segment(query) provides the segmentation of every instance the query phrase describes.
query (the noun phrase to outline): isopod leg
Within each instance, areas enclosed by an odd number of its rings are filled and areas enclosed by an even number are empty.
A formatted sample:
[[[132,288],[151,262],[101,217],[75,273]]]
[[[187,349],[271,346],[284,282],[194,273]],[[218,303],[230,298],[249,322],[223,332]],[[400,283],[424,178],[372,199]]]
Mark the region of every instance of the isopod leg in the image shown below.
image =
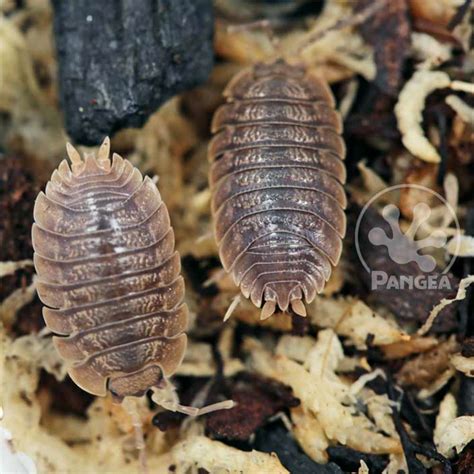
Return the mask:
[[[123,401],[123,406],[130,416],[132,420],[132,424],[134,429],[135,439],[135,446],[138,451],[139,455],[140,470],[142,474],[148,474],[147,458],[146,451],[146,446],[143,431],[143,425],[139,415],[139,407],[138,403],[137,398],[131,397],[126,397]]]
[[[151,399],[157,404],[170,411],[182,413],[186,415],[196,417],[215,411],[226,409],[230,409],[235,406],[235,402],[231,400],[227,400],[208,405],[201,408],[181,405],[174,386],[167,378],[163,377],[159,387],[152,387],[151,389],[153,393]]]

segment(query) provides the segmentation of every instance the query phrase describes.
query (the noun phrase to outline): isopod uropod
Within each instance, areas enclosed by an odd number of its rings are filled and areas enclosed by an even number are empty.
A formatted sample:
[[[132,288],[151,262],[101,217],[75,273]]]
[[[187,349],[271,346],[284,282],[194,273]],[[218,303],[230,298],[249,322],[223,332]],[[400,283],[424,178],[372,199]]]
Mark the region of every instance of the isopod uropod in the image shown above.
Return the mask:
[[[84,391],[103,396],[109,391],[118,402],[127,397],[139,397],[151,388],[155,388],[156,401],[167,408],[194,415],[214,409],[216,405],[198,409],[180,405],[173,390],[160,398],[160,389],[169,388],[167,380],[179,367],[186,349],[187,306],[183,303],[184,282],[180,274],[180,258],[174,247],[174,235],[167,209],[153,181],[145,177],[126,160],[114,153],[112,164],[109,158],[110,142],[106,137],[97,155],[88,154],[83,161],[73,146],[67,145],[72,167],[64,160],[53,174],[44,192],[39,194],[35,203],[33,228],[34,264],[38,275],[37,288],[41,300],[46,306],[43,311],[46,324],[55,334],[54,343],[60,355],[68,362],[68,374]],[[232,403],[222,402],[216,408],[229,408]]]
[[[245,297],[250,298],[255,305],[262,308],[261,319],[271,316],[277,308],[286,312],[290,307],[297,315],[306,316],[306,309],[303,300],[309,303],[321,292],[332,271],[331,265],[336,266],[340,258],[346,227],[345,209],[346,198],[343,186],[346,176],[344,163],[345,147],[341,134],[342,124],[331,91],[325,82],[308,72],[304,66],[292,65],[280,59],[266,64],[261,63],[243,71],[233,78],[224,91],[227,102],[218,108],[213,118],[212,131],[215,135],[209,146],[211,193],[215,235],[224,269],[229,272]]]

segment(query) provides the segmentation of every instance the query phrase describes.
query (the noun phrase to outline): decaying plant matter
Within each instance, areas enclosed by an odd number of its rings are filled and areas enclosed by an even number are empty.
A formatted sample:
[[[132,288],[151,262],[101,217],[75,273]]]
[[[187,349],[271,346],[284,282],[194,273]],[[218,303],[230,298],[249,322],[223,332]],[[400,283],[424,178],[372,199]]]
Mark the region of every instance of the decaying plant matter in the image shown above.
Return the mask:
[[[473,263],[474,213],[473,176],[473,2],[461,0],[406,0],[369,2],[296,0],[279,4],[241,0],[217,0],[214,45],[218,60],[205,84],[174,97],[153,114],[142,128],[123,129],[111,138],[111,148],[156,183],[170,214],[186,287],[184,302],[189,309],[188,348],[174,375],[175,392],[163,392],[163,403],[178,398],[182,404],[198,407],[229,399],[238,401],[232,409],[194,417],[167,411],[143,397],[136,402],[135,419],[109,395],[97,397],[84,393],[67,377],[67,366],[55,350],[51,333],[45,328],[36,291],[42,281],[34,276],[31,233],[35,197],[63,158],[67,139],[57,97],[56,59],[53,54],[51,6],[46,0],[0,3],[0,68],[5,71],[0,86],[0,231],[2,241],[0,271],[0,422],[10,440],[0,444],[15,459],[46,473],[85,472],[131,473],[141,466],[136,452],[135,427],[142,426],[149,471],[154,473],[225,472],[265,473],[430,472],[469,473],[474,457],[472,428],[474,424]],[[301,56],[309,74],[317,74],[329,83],[344,122],[343,138],[347,147],[347,231],[340,260],[320,294],[306,306],[306,319],[283,312],[261,321],[260,310],[251,301],[235,299],[241,292],[221,266],[213,234],[207,153],[213,114],[223,103],[222,92],[232,77],[251,65],[293,55]],[[373,196],[390,185],[421,185],[443,196],[456,213],[461,231],[441,206],[430,200],[431,214],[411,237],[414,242],[442,229],[448,243],[433,253],[438,268],[455,255],[449,276],[451,290],[372,291],[355,250],[354,231],[359,212]],[[383,206],[399,207],[399,228],[405,233],[411,226],[420,194],[415,188],[389,194],[380,206],[371,208],[373,224],[383,229]],[[369,263],[379,269],[400,272],[382,246],[371,246]],[[421,273],[416,265],[407,270],[414,278]],[[80,149],[79,153],[97,153],[99,148]],[[223,322],[232,303],[232,317]]]

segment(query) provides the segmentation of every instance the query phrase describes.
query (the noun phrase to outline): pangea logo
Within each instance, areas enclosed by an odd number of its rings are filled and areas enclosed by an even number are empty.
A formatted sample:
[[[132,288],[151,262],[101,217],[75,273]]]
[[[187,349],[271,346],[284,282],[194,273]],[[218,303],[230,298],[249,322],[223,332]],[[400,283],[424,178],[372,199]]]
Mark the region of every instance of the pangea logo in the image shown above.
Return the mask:
[[[359,258],[366,271],[371,275],[371,289],[451,289],[450,281],[447,275],[455,260],[455,255],[440,269],[432,253],[445,247],[449,237],[443,229],[448,224],[453,225],[458,234],[460,230],[458,220],[453,208],[441,195],[430,189],[419,185],[398,185],[386,189],[374,195],[362,210],[358,218],[355,231],[355,243]],[[419,200],[411,210],[412,220],[406,229],[402,231],[400,209],[390,202],[398,202],[397,197],[403,189],[412,190]],[[368,255],[363,254],[372,251],[376,247],[383,247],[388,259],[398,266],[396,274],[391,274],[386,269],[370,268]],[[374,218],[370,219],[369,208],[381,208],[381,221],[374,225]],[[444,225],[437,229],[431,224],[441,215]],[[362,244],[368,241],[373,247]],[[413,264],[418,268],[413,272]],[[424,235],[417,239],[419,233]],[[387,269],[394,266],[387,265]]]

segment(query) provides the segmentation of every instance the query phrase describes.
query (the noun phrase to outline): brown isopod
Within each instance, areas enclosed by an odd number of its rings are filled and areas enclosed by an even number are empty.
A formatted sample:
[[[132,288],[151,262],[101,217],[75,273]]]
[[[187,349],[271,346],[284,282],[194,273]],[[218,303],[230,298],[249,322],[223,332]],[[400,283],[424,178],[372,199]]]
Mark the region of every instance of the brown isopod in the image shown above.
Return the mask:
[[[216,110],[212,125],[213,138],[209,147],[211,193],[215,234],[223,267],[229,272],[245,297],[250,298],[257,307],[262,307],[261,319],[269,318],[277,308],[283,311],[290,309],[301,317],[307,315],[303,301],[311,302],[322,289],[340,258],[346,229],[346,198],[343,186],[347,177],[344,164],[345,146],[342,137],[342,121],[335,109],[335,101],[327,84],[303,67],[280,59],[269,63],[261,63],[243,71],[233,78],[224,91],[227,102]]]
[[[232,406],[232,402],[223,402],[200,409],[181,406],[168,381],[181,363],[186,349],[187,306],[183,303],[184,282],[180,272],[180,258],[174,247],[174,236],[167,209],[153,181],[145,177],[126,160],[114,153],[112,164],[109,158],[110,142],[106,137],[97,155],[88,154],[83,161],[73,146],[67,145],[72,167],[64,160],[53,174],[44,192],[39,194],[35,203],[33,228],[34,264],[38,275],[37,288],[40,299],[46,306],[43,313],[46,324],[55,334],[54,343],[59,353],[67,362],[69,375],[83,390],[102,397],[109,391],[117,401],[130,397],[139,397],[153,387],[155,400],[165,408],[193,415]]]

